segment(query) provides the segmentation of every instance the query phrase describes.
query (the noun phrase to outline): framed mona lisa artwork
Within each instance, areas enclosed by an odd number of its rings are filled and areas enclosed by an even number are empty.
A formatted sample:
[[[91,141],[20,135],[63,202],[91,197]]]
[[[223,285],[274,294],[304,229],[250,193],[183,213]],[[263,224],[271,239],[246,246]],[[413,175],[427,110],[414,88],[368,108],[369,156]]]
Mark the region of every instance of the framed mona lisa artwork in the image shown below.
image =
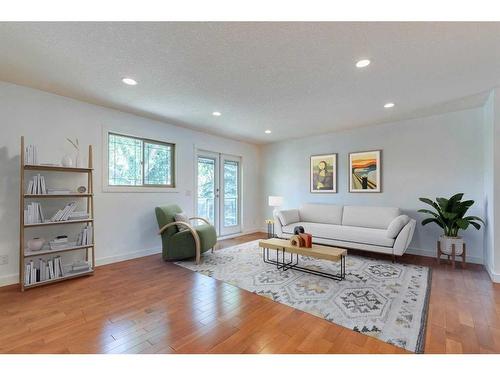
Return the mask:
[[[337,154],[325,154],[323,155],[312,155],[310,158],[310,193],[337,193]]]

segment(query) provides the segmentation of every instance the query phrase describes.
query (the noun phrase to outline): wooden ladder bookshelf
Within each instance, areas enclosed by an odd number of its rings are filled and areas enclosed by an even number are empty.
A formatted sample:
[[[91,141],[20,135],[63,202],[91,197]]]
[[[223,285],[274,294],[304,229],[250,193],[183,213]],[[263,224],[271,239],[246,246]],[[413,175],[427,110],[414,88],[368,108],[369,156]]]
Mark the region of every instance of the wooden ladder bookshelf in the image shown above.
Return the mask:
[[[88,167],[81,168],[77,167],[69,167],[46,165],[25,165],[25,145],[24,136],[22,136],[20,150],[20,229],[19,248],[20,250],[19,269],[21,291],[32,288],[73,278],[83,276],[93,275],[95,266],[94,204],[93,183],[93,169],[92,146],[89,144],[88,153]],[[25,231],[30,230],[31,227],[43,227],[56,225],[87,224],[92,223],[92,244],[75,246],[54,250],[44,248],[38,251],[29,251],[25,242]],[[85,249],[85,260],[89,263],[91,269],[79,272],[75,271],[70,272],[65,275],[58,278],[37,282],[33,284],[25,285],[25,263],[28,259],[45,255],[56,255],[67,252],[74,251],[81,251]],[[24,222],[24,213],[26,200],[37,199],[43,200],[48,199],[60,199],[69,198],[86,199],[86,209],[88,216],[86,219],[45,222],[29,224]],[[87,189],[86,193],[55,194],[26,194],[25,177],[26,171],[42,171],[52,173],[64,173],[87,174]]]

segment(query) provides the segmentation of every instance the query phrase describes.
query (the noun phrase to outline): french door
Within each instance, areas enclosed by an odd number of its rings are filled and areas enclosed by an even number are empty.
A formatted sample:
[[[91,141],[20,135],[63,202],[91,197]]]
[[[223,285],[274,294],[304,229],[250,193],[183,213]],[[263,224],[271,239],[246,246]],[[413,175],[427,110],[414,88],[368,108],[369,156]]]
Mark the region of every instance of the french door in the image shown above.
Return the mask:
[[[218,236],[225,236],[241,232],[241,190],[240,186],[241,176],[241,158],[224,154],[201,151],[197,151],[197,181],[196,208],[197,216],[206,218],[215,226]]]

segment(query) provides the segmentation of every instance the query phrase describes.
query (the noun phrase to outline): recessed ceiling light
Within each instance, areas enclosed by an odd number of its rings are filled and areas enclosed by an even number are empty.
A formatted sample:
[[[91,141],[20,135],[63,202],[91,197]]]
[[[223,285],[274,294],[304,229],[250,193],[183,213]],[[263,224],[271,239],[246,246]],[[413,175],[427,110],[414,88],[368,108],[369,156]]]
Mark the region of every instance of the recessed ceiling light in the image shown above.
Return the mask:
[[[363,59],[356,62],[356,67],[358,68],[362,68],[366,67],[370,64],[370,60],[366,59]]]
[[[269,130],[265,130],[266,135],[267,134],[271,134],[272,132],[272,131],[268,129]]]
[[[215,111],[211,113],[213,114],[212,115],[217,117],[221,116],[221,112]]]
[[[128,85],[137,85],[137,81],[131,78],[126,77],[122,79],[122,82]]]
[[[395,104],[391,102],[387,103],[384,105],[384,108],[391,108],[395,106]]]

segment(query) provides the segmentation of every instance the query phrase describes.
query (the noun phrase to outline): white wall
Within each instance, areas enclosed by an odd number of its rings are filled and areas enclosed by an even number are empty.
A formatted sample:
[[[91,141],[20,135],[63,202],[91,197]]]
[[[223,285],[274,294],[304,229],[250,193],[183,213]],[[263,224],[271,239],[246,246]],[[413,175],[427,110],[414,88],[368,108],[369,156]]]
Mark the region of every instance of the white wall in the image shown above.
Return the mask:
[[[0,265],[0,285],[17,282],[18,278],[19,192],[19,144],[21,135],[25,136],[26,142],[38,144],[41,161],[60,161],[63,155],[71,151],[65,137],[78,137],[81,145],[93,144],[94,150],[95,179],[94,183],[95,197],[96,257],[99,264],[110,262],[160,251],[161,245],[154,213],[154,207],[163,204],[176,203],[192,214],[194,203],[194,147],[242,156],[243,231],[254,231],[261,225],[260,184],[260,159],[258,146],[206,134],[98,106],[92,105],[40,91],[6,83],[0,82],[0,112],[1,116],[0,161],[0,255],[8,254],[9,260],[8,265]],[[177,146],[177,193],[111,193],[102,191],[102,130],[103,126],[119,132],[174,142]]]
[[[483,148],[484,156],[484,206],[486,222],[484,233],[484,264],[490,274],[494,279],[495,267],[495,218],[494,214],[495,206],[494,182],[495,176],[494,170],[495,166],[494,159],[494,139],[495,117],[495,93],[492,91],[483,109],[484,123],[484,144]]]
[[[417,119],[327,134],[271,144],[263,147],[263,163],[265,170],[262,202],[269,195],[282,195],[285,199],[285,207],[296,207],[305,202],[321,202],[346,205],[396,206],[401,208],[409,215],[420,221],[421,217],[416,210],[425,206],[418,201],[419,197],[449,196],[457,192],[464,192],[466,199],[475,199],[476,203],[470,213],[484,218],[483,137],[483,111],[478,108]],[[348,193],[348,152],[383,149],[382,193]],[[309,192],[309,155],[338,152],[338,194],[313,194]],[[437,226],[428,225],[424,227],[418,224],[409,252],[424,255],[435,256],[436,240],[441,232]],[[483,263],[483,229],[478,232],[473,228],[464,233],[468,248],[469,260]],[[272,212],[268,207],[266,213],[269,218]]]
[[[485,265],[492,279],[497,282],[500,282],[500,225],[495,225],[500,217],[500,90],[497,88],[491,92],[490,96],[483,109],[485,126],[484,135],[485,175],[484,173],[485,189],[485,212],[487,219],[487,226],[485,234]]]

